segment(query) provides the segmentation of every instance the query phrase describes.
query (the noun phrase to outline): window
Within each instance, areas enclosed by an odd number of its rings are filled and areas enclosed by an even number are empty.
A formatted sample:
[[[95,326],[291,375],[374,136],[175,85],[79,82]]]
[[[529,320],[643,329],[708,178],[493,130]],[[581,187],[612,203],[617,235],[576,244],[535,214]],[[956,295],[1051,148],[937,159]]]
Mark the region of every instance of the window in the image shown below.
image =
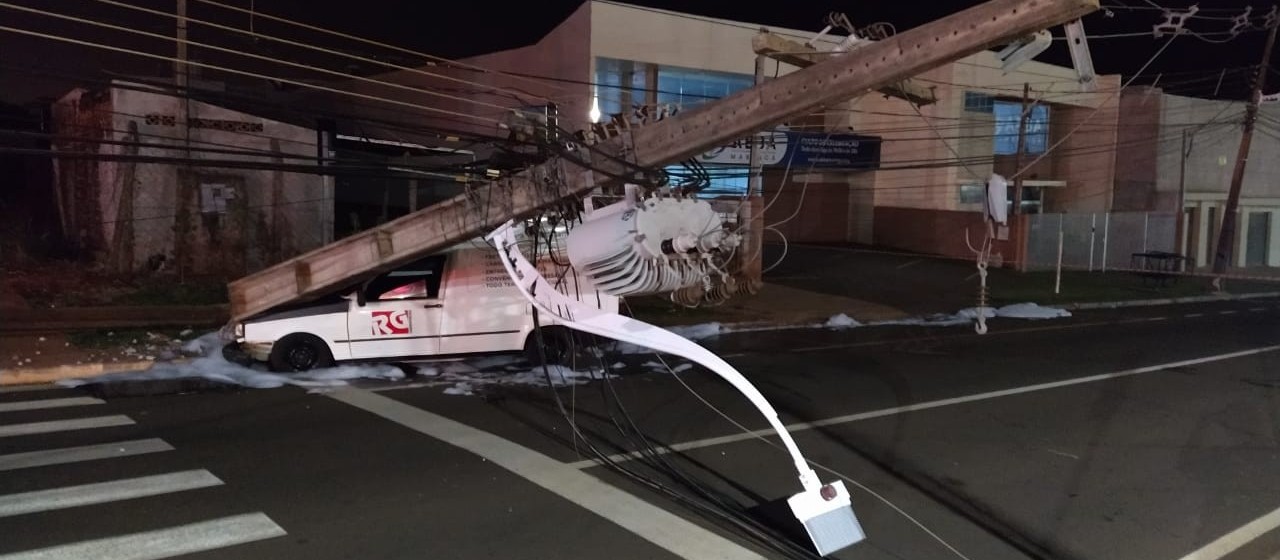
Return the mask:
[[[363,290],[368,300],[377,301],[419,298],[434,298],[439,297],[445,259],[444,255],[436,255],[424,259],[378,277],[371,281]]]
[[[421,278],[384,292],[377,297],[378,300],[386,300],[428,297],[427,284],[426,278]]]
[[[992,113],[993,109],[993,97],[986,94],[966,91],[964,94],[964,110],[968,111],[984,113]]]
[[[661,65],[657,70],[657,104],[674,104],[682,109],[688,109],[710,100],[721,98],[740,90],[751,87],[754,81],[754,76]],[[653,84],[646,83],[650,65],[646,63],[606,58],[596,58],[595,87],[601,113],[605,117],[622,112],[622,103],[629,93],[630,105],[646,104],[648,90],[653,88]]]
[[[658,90],[657,100],[659,104],[674,104],[686,110],[711,100],[721,98],[752,86],[754,81],[754,76],[663,66],[658,69]]]
[[[985,194],[986,186],[983,184],[961,184],[959,190],[959,204],[982,204],[985,200]]]
[[[595,76],[595,94],[599,101],[599,107],[604,120],[615,114],[622,113],[624,97],[630,96],[630,105],[645,104],[647,87],[646,80],[646,64],[636,62],[605,58],[597,58]],[[630,73],[630,80],[625,79]]]
[[[703,164],[711,178],[708,185],[697,193],[698,197],[712,198],[722,196],[742,196],[746,194],[749,186],[749,167],[744,165],[718,164]],[[692,172],[682,165],[673,165],[665,168],[669,176],[670,186],[678,186]]]
[[[1018,136],[1021,107],[1020,103],[996,101],[993,105],[993,111],[995,118],[995,133],[994,154],[999,155],[1012,155],[1017,153]],[[1025,153],[1032,154],[1044,153],[1048,144],[1049,111],[1046,105],[1036,105],[1031,110],[1026,127],[1026,136]]]

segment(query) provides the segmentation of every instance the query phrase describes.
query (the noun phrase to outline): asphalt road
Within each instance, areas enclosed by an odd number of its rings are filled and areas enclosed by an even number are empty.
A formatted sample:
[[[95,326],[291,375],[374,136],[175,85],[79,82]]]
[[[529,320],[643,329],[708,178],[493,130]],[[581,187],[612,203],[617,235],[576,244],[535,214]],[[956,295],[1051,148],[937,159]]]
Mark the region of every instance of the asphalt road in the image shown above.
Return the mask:
[[[963,327],[882,327],[841,330],[800,329],[729,334],[704,342],[741,369],[774,404],[824,481],[844,478],[868,540],[834,555],[846,559],[1132,559],[1274,560],[1280,552],[1280,322],[1280,300],[1255,301],[1082,312],[1072,318],[1046,321],[995,320],[985,337]],[[779,557],[757,542],[682,505],[670,495],[600,465],[571,433],[549,389],[523,386],[492,387],[474,396],[448,396],[437,387],[368,382],[355,389],[313,394],[297,387],[265,390],[207,388],[178,394],[105,398],[83,389],[0,392],[0,558],[163,558],[183,554],[206,559],[594,558]],[[767,424],[733,389],[697,368],[673,376],[627,366],[610,379],[558,390],[562,404],[599,449],[639,473],[659,478],[652,463],[626,454],[637,439],[622,436],[632,423],[655,443],[679,449],[661,456],[699,482],[769,520],[772,502],[800,490],[786,455],[761,438]],[[607,357],[638,366],[653,356]]]

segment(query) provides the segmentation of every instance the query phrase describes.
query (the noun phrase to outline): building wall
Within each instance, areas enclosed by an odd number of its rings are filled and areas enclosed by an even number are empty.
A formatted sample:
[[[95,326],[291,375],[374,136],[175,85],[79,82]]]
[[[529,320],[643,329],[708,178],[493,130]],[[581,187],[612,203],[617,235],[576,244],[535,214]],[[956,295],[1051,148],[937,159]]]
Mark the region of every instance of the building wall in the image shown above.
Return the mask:
[[[969,247],[970,242],[977,248],[985,236],[986,228],[983,213],[975,212],[880,206],[875,209],[874,245],[895,249],[967,259],[975,258],[975,254]],[[1013,265],[1023,259],[1019,253],[1022,249],[1025,227],[1021,219],[1014,217],[1010,222],[1007,239],[994,241],[992,249],[992,264],[996,266]]]
[[[1074,213],[1103,212],[1110,210],[1115,185],[1116,155],[1119,128],[1120,96],[1115,94],[1120,90],[1120,76],[1103,76],[1098,78],[1098,92],[1089,97],[1093,102],[1089,105],[1053,107],[1056,117],[1052,121],[1051,139],[1055,144],[1062,140],[1053,153],[1055,178],[1067,182],[1065,187],[1048,189],[1045,211]]]
[[[1115,191],[1113,198],[1113,209],[1117,211],[1176,211],[1176,200],[1161,196],[1156,187],[1156,179],[1161,144],[1161,120],[1163,112],[1164,98],[1159,89],[1143,86],[1133,86],[1121,93],[1119,125],[1117,133],[1117,153],[1124,156],[1116,158]]]
[[[713,71],[753,75],[755,55],[750,40],[759,32],[760,26],[746,23],[628,5],[601,0],[585,3],[591,7],[591,56],[602,57]],[[770,31],[793,39],[808,40],[817,33],[771,27]],[[795,69],[784,64],[779,70],[782,75]],[[768,69],[772,72],[774,65],[770,64]]]
[[[319,175],[270,170],[222,168],[166,162],[97,161],[96,183],[85,184],[75,160],[59,160],[59,187],[65,191],[69,180],[77,181],[77,198],[63,201],[66,207],[92,206],[99,216],[92,225],[99,239],[93,255],[119,273],[180,266],[189,273],[238,276],[332,241],[332,180]],[[106,155],[224,160],[262,164],[315,165],[316,133],[312,130],[261,118],[194,101],[190,103],[192,152],[183,149],[187,120],[181,99],[161,93],[114,87],[93,107],[76,102],[88,95],[82,92],[64,98],[56,117],[59,130],[79,129],[81,134],[93,134],[120,144],[98,144],[88,150]],[[279,155],[254,156],[204,152],[200,149],[271,152]],[[96,131],[75,124],[85,122],[87,114],[102,121]]]
[[[1209,100],[1164,94],[1157,154],[1158,163],[1154,178],[1158,201],[1176,209],[1183,162],[1181,152],[1183,131],[1187,132],[1189,143],[1185,164],[1184,235],[1180,241],[1183,250],[1201,266],[1210,265],[1214,251],[1242,133],[1240,122],[1245,109],[1244,102]],[[1262,213],[1270,216],[1263,266],[1280,268],[1280,157],[1280,135],[1270,123],[1280,122],[1280,106],[1262,105],[1261,123],[1254,133],[1242,186],[1232,266],[1258,265],[1247,261],[1250,251],[1249,224]]]

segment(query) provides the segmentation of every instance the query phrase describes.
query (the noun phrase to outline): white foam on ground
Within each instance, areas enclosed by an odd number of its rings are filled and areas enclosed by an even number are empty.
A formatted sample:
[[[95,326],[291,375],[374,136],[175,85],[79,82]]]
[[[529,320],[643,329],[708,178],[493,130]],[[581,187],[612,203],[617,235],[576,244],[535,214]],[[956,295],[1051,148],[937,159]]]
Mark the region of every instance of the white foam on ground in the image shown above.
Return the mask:
[[[73,387],[98,383],[199,378],[251,388],[267,389],[290,385],[310,388],[343,386],[356,379],[375,379],[392,380],[401,379],[405,376],[401,370],[393,366],[382,364],[360,365],[345,365],[287,375],[268,372],[263,364],[246,367],[226,360],[222,355],[222,343],[217,337],[217,333],[210,333],[188,342],[182,350],[195,352],[198,348],[203,356],[184,362],[160,362],[145,370],[113,373],[91,377],[62,380],[55,383],[60,386]]]
[[[1060,308],[1046,307],[1033,303],[1028,302],[1004,306],[996,310],[997,316],[1010,318],[1033,319],[1048,319],[1068,317],[1072,316],[1070,311]]]
[[[823,326],[831,328],[844,328],[857,327],[863,324],[844,313],[840,313],[831,317],[825,322]]]

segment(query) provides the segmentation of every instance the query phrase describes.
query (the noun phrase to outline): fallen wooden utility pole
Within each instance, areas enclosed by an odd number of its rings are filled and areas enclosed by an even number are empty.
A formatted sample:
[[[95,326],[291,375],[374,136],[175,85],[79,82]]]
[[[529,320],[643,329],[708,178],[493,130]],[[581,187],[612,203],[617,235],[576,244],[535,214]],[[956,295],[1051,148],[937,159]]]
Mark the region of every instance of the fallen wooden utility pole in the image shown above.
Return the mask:
[[[559,157],[508,178],[470,189],[467,193],[312,251],[231,283],[229,288],[233,319],[242,319],[283,304],[323,295],[367,277],[488,232],[509,219],[521,218],[567,198],[581,196],[602,183],[627,179],[637,169],[672,164],[803,113],[903,80],[924,71],[1018,37],[1072,20],[1099,9],[1098,0],[994,0],[877,42],[700,107],[657,122],[578,153],[587,163]]]
[[[845,55],[849,52],[818,52],[808,48],[802,43],[783,37],[771,32],[763,31],[752,38],[752,46],[755,53],[801,68],[806,68],[833,57]],[[903,99],[918,105],[927,105],[937,102],[933,88],[926,88],[908,80],[902,82],[887,84],[876,89],[886,95]]]

